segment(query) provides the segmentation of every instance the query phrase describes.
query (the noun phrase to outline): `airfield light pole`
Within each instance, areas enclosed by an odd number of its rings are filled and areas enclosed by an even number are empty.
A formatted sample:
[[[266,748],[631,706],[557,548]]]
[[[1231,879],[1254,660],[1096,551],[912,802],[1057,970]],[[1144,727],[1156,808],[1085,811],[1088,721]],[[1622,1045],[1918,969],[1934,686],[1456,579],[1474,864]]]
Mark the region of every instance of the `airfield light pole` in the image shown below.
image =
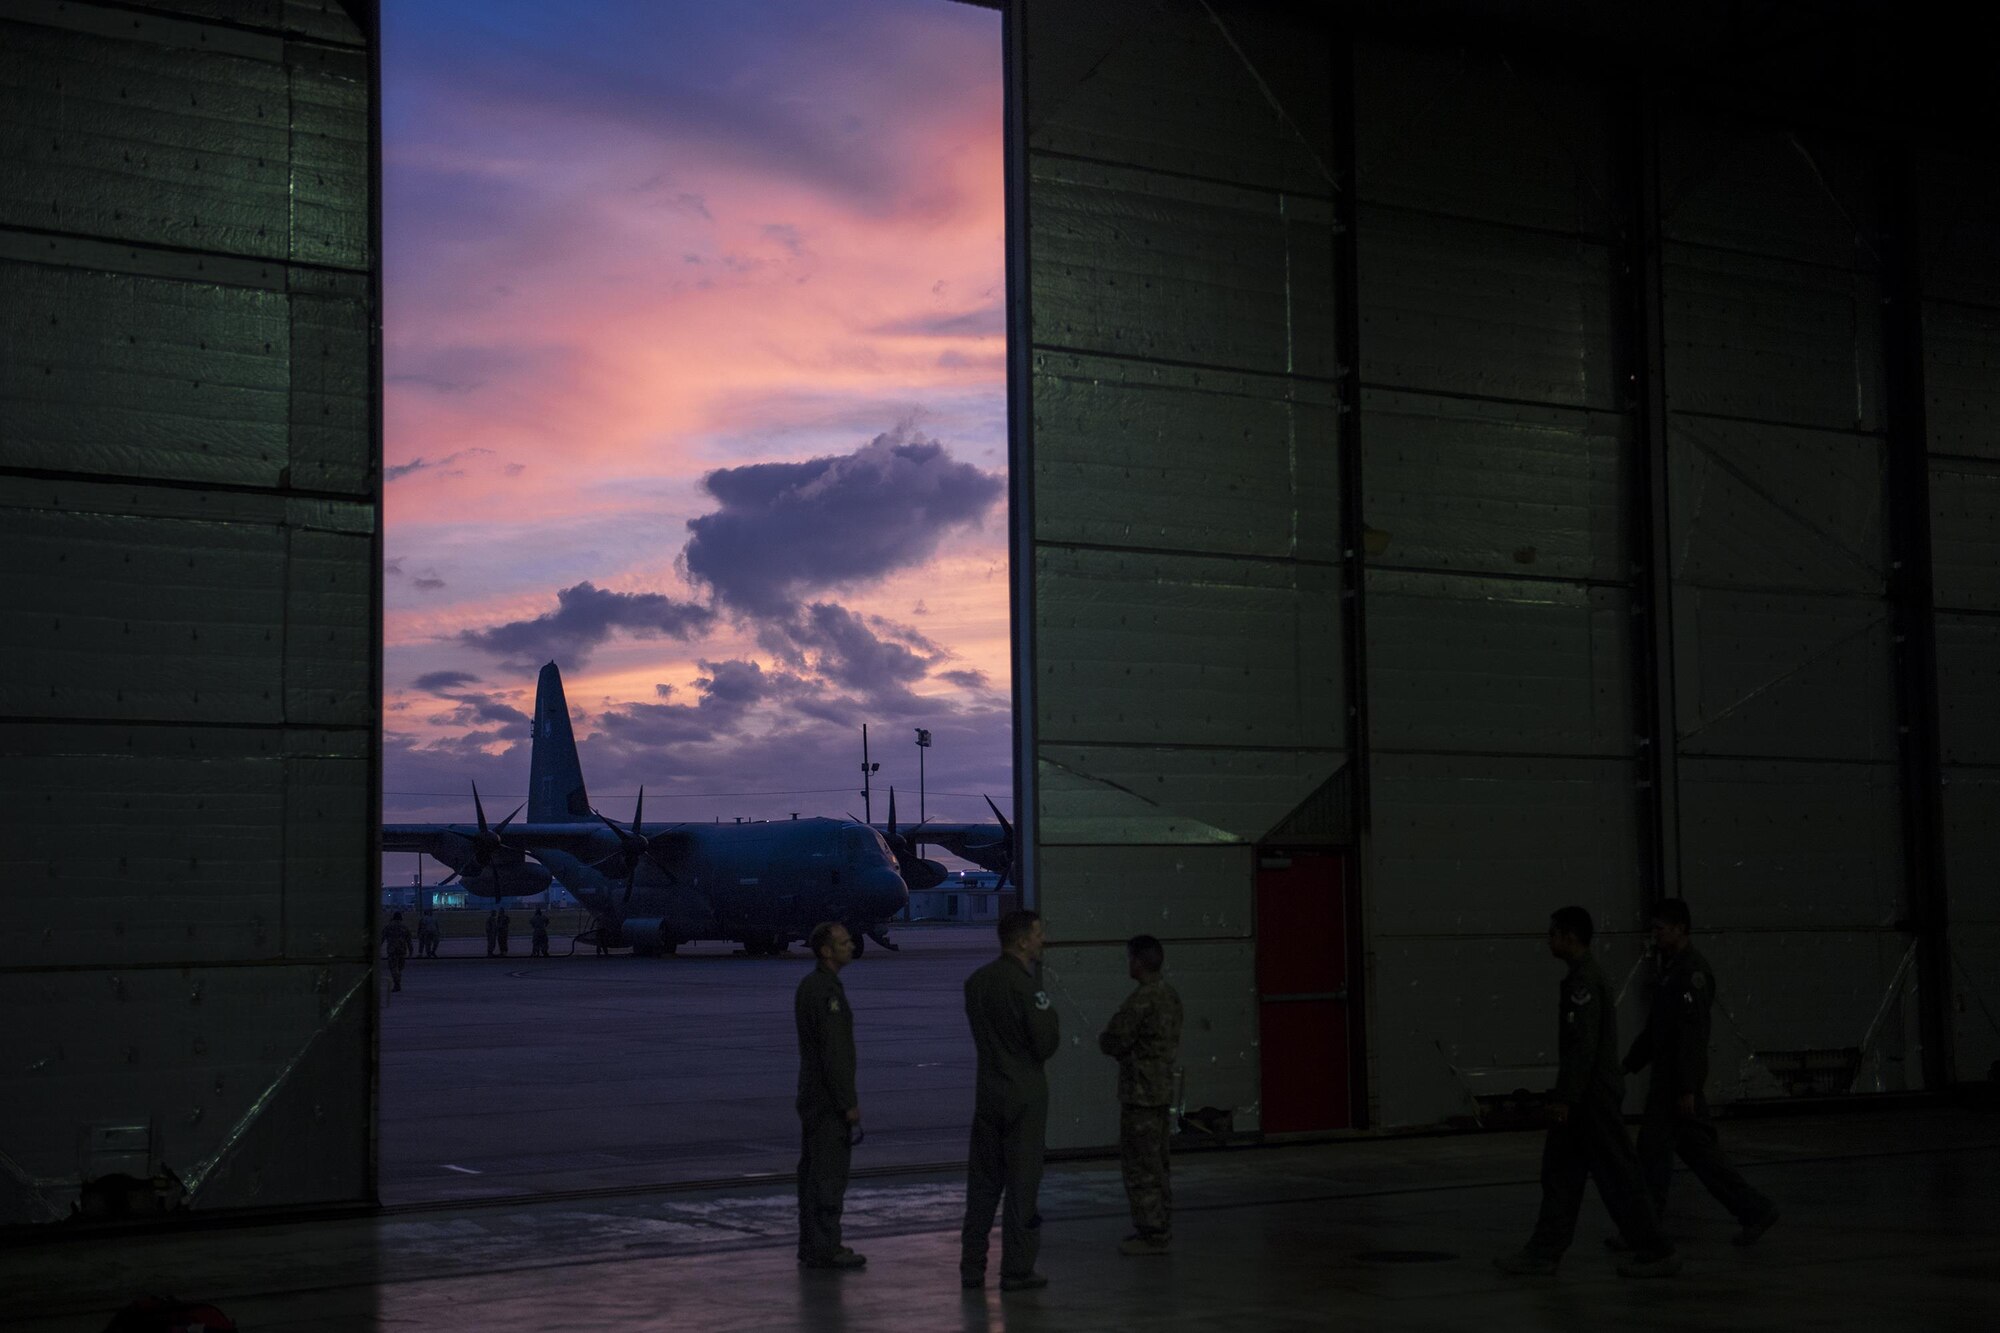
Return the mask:
[[[920,825],[926,819],[925,798],[925,755],[932,742],[930,730],[915,727],[915,743],[919,750],[920,778]]]
[[[864,822],[872,824],[872,774],[879,769],[879,764],[870,764],[868,756],[868,743],[867,724],[863,724],[863,759],[860,766],[864,777],[864,786],[861,792],[864,798]]]

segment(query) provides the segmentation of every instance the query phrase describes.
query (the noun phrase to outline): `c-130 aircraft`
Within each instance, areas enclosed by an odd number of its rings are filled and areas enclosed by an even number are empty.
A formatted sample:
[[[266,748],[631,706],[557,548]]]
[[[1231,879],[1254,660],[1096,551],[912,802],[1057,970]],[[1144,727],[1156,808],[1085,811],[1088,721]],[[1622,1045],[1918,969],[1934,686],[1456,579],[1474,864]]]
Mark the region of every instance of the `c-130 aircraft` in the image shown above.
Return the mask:
[[[594,810],[589,803],[558,667],[551,661],[540,671],[533,724],[526,823],[512,823],[519,810],[491,825],[474,786],[475,825],[405,824],[383,826],[383,849],[424,853],[450,867],[469,893],[492,898],[539,893],[556,878],[595,915],[599,941],[645,953],[671,952],[684,942],[718,939],[736,941],[750,954],[778,954],[824,919],[846,923],[859,951],[864,935],[893,950],[885,924],[908,903],[909,886],[932,887],[948,874],[941,864],[917,856],[892,822],[886,834],[857,821],[815,818],[776,822],[644,824],[642,787],[630,824],[620,824]]]

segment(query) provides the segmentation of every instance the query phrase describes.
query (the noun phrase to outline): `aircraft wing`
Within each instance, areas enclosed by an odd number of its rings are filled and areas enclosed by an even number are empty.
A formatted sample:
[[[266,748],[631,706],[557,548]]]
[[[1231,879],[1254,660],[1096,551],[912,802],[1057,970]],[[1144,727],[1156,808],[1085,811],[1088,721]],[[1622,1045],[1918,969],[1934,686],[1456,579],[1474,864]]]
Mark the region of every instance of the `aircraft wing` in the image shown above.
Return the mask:
[[[987,871],[1009,877],[1013,863],[1013,846],[1010,828],[997,824],[955,824],[929,821],[905,831],[907,835],[922,843],[941,847],[953,855],[972,862]]]

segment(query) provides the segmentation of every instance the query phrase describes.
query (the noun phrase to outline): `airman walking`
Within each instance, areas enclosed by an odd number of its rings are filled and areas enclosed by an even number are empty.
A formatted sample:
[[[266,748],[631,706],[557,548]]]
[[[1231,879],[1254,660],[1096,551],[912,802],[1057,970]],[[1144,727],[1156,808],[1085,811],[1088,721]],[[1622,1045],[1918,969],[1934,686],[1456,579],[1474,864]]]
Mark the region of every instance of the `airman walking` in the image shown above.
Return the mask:
[[[402,976],[411,946],[411,934],[403,922],[401,911],[395,911],[381,933],[389,968],[393,991],[400,991],[402,987]]]

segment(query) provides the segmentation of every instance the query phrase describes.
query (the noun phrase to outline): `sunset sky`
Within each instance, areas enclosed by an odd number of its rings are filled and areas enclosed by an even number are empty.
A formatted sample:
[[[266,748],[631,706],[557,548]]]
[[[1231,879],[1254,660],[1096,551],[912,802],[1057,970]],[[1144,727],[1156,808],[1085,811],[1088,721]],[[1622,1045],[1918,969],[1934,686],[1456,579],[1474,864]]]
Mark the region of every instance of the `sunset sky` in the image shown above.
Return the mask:
[[[473,779],[496,819],[524,797],[535,671],[546,660],[562,665],[593,804],[625,819],[643,781],[648,821],[859,812],[860,726],[870,724],[880,820],[891,781],[907,818],[918,805],[914,726],[930,728],[929,811],[940,819],[988,819],[981,792],[1010,810],[1000,26],[996,13],[943,0],[739,0],[718,4],[424,2],[384,6],[387,486],[385,818],[469,820]]]

